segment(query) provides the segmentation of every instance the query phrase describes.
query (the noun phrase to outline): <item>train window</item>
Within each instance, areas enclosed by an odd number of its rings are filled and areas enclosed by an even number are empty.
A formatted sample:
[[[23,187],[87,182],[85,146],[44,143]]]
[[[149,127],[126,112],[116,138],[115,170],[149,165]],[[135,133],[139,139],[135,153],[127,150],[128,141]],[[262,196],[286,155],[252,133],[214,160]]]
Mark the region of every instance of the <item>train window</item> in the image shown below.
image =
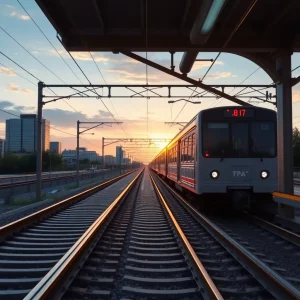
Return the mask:
[[[203,155],[206,157],[221,157],[228,156],[229,152],[229,147],[230,143],[229,138],[229,124],[226,122],[208,122],[203,124]]]
[[[253,157],[275,157],[276,155],[276,134],[275,123],[271,122],[252,122],[251,126],[250,149],[252,158]]]
[[[192,147],[193,151],[193,161],[196,161],[196,150],[195,152],[196,148],[196,136],[197,135],[193,134],[193,149]]]
[[[242,123],[238,122],[240,123],[233,123],[231,128],[232,132],[232,141],[233,153],[232,153],[234,157],[248,157],[249,155],[249,150],[248,135],[249,137],[248,130],[248,123]]]

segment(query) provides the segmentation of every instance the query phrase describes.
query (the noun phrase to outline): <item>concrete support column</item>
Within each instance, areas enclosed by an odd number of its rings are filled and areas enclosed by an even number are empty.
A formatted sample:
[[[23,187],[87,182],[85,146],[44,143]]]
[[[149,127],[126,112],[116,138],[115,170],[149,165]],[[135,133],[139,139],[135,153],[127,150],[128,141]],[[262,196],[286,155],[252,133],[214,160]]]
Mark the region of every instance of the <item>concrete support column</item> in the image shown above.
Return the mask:
[[[293,180],[293,141],[292,130],[293,126],[292,121],[292,97],[291,74],[291,53],[282,53],[276,60],[276,68],[280,78],[280,82],[277,86],[276,93],[277,91],[277,139],[278,161],[278,191],[285,193],[292,194],[294,193]],[[294,210],[292,207],[288,207],[284,205],[280,205],[279,210],[279,214],[283,217],[294,217]]]

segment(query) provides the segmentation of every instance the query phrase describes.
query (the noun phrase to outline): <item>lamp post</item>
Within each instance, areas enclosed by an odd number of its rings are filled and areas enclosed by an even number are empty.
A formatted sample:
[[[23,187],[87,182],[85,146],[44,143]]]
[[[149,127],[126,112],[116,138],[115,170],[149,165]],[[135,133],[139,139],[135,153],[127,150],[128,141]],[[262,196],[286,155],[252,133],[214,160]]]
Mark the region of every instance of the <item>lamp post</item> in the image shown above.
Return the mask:
[[[78,188],[79,186],[79,137],[84,131],[81,132],[79,131],[80,121],[77,121],[77,140],[76,157],[76,184]],[[94,133],[85,133],[87,134],[94,135]]]
[[[76,163],[76,177],[77,187],[79,187],[79,135],[84,133],[90,130],[98,127],[102,125],[117,124],[122,124],[122,122],[101,122],[103,121],[96,122],[80,122],[78,119],[77,124],[77,143],[76,154],[77,158]],[[80,130],[80,124],[97,124],[90,127],[83,127],[86,129],[81,131]],[[86,133],[89,134],[94,135],[94,133]]]

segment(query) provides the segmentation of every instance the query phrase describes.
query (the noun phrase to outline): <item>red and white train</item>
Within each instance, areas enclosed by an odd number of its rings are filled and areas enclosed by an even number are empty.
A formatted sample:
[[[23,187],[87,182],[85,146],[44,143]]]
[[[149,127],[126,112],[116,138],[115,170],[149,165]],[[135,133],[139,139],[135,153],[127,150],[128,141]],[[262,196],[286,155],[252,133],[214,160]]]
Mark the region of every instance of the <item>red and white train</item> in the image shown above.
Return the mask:
[[[149,165],[154,171],[178,185],[183,189],[197,195],[230,195],[235,203],[249,204],[254,195],[268,195],[277,189],[277,157],[276,112],[268,109],[255,107],[243,107],[225,107],[208,109],[200,111],[171,141],[154,159]]]

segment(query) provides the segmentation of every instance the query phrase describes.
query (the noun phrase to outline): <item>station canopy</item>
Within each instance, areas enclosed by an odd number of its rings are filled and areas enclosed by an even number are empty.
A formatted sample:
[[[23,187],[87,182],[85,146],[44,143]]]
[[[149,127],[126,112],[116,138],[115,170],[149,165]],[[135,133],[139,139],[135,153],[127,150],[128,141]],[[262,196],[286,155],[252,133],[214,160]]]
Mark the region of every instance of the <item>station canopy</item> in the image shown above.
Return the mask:
[[[286,48],[293,52],[298,52],[300,48],[300,29],[299,22],[300,0],[294,0],[83,0],[35,0],[39,5],[60,36],[63,44],[68,51],[166,51],[182,52],[195,50],[201,52],[217,51],[236,53],[274,53]]]

